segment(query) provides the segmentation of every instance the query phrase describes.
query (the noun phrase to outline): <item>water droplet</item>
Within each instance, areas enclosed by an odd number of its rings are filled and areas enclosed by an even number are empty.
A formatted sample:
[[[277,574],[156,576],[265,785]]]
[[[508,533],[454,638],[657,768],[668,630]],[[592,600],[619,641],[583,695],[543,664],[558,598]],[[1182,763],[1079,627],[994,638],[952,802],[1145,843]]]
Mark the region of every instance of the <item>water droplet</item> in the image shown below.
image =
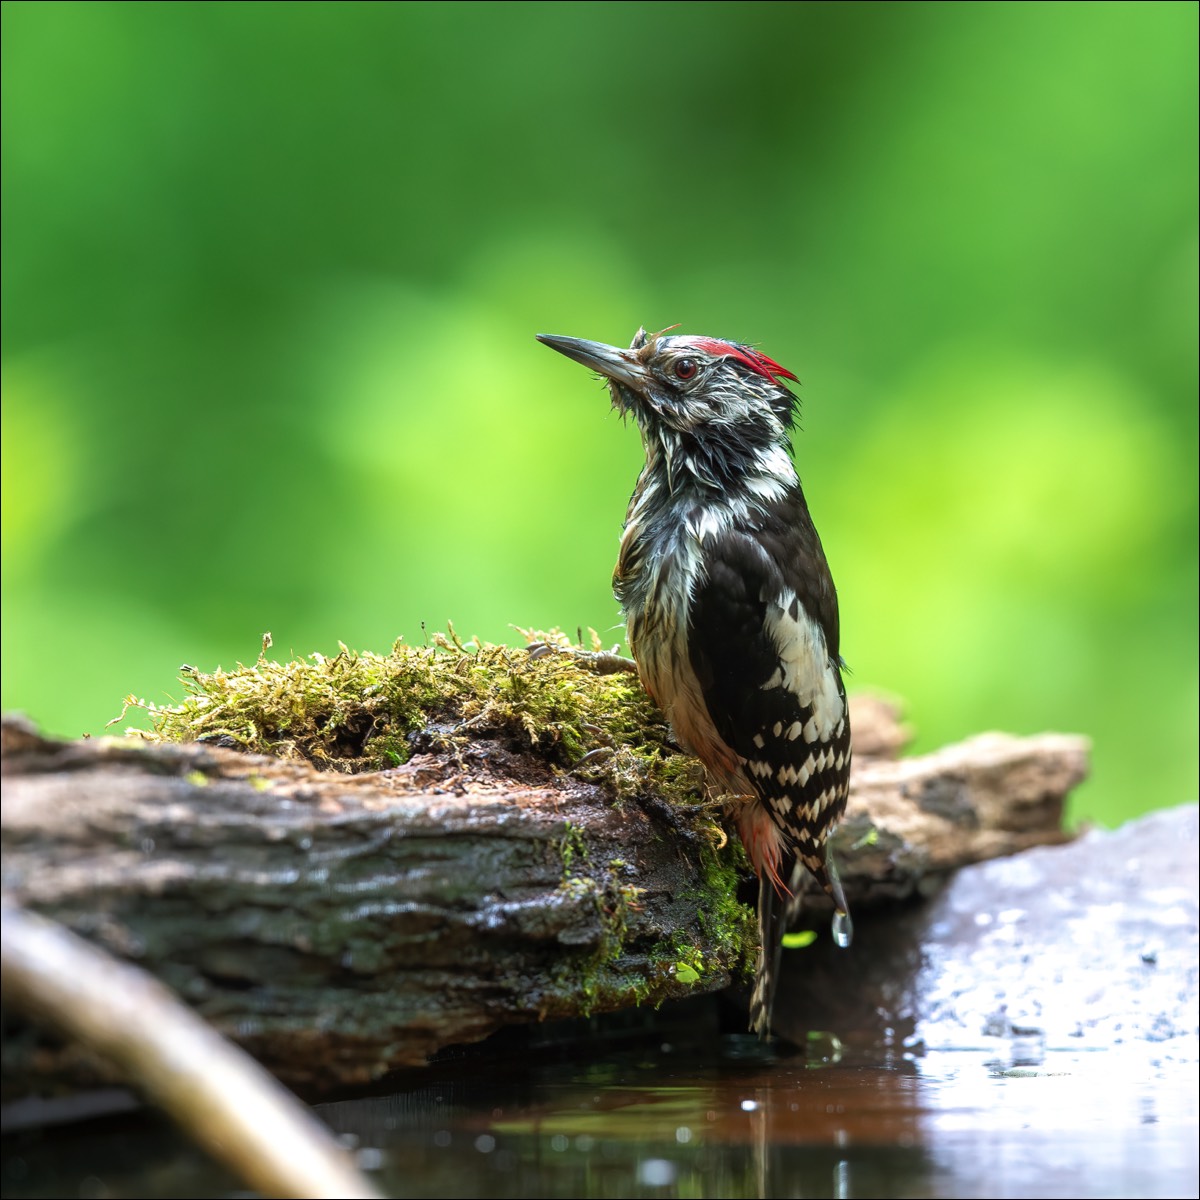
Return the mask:
[[[841,1059],[843,1052],[843,1044],[834,1033],[826,1031],[809,1031],[806,1036],[805,1051],[808,1068],[815,1068],[838,1063]]]
[[[360,1170],[367,1171],[380,1171],[384,1165],[385,1159],[383,1151],[376,1147],[363,1147],[356,1152],[355,1160]]]
[[[833,939],[839,947],[846,948],[851,945],[853,938],[853,923],[849,913],[840,910],[835,912],[832,921],[831,930]]]
[[[638,1164],[638,1181],[645,1186],[658,1188],[670,1186],[675,1180],[677,1173],[677,1168],[675,1163],[669,1160],[661,1159],[647,1159]]]
[[[849,914],[836,864],[831,852],[827,851],[826,867],[830,885],[830,894],[834,900],[836,907],[831,926],[832,936],[836,944],[843,949],[849,947],[853,938],[853,924]]]

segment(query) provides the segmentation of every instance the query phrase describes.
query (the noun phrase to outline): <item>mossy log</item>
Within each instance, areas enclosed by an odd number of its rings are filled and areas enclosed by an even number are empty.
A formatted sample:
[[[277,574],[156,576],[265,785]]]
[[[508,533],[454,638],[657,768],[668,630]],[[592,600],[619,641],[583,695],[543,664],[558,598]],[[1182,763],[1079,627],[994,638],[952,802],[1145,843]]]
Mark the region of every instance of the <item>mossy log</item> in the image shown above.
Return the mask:
[[[351,775],[213,745],[120,738],[61,742],[11,718],[3,724],[3,885],[7,897],[144,966],[292,1087],[310,1096],[366,1083],[393,1068],[419,1064],[444,1046],[477,1041],[506,1024],[595,1013],[718,989],[743,979],[755,948],[750,882],[735,838],[725,844],[717,806],[693,788],[690,804],[648,776],[619,787],[590,764],[563,767],[531,731],[476,713],[460,722],[454,737],[411,734],[409,745],[421,750],[396,767]],[[853,701],[856,755],[849,810],[836,842],[851,908],[890,903],[931,889],[957,866],[1062,839],[1062,801],[1087,770],[1087,744],[1078,736],[980,737],[923,757],[892,760],[905,736],[887,704]],[[102,1070],[79,1049],[49,1044],[32,1028],[5,1023],[4,1092],[21,1095],[49,1080],[103,1078]]]

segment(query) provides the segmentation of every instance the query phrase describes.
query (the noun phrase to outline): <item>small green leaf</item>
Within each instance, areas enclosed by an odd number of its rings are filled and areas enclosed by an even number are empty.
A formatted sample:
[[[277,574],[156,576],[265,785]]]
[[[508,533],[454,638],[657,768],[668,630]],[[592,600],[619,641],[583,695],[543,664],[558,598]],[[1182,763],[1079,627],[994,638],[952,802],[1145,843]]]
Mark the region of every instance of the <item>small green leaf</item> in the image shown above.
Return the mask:
[[[852,845],[851,850],[857,850],[873,846],[877,844],[879,836],[878,828],[872,826],[865,834]]]
[[[785,934],[782,939],[782,944],[785,949],[802,949],[812,944],[817,938],[817,931],[807,930]]]

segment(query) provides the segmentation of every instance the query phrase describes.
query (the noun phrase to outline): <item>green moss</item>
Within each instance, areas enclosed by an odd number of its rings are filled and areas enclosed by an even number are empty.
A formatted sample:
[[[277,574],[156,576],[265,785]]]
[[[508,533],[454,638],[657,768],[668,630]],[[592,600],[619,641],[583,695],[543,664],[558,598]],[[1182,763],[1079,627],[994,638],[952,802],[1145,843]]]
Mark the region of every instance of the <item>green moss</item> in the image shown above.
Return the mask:
[[[574,875],[564,881],[563,890],[574,896],[587,896],[595,903],[603,933],[595,952],[585,961],[565,965],[557,982],[568,994],[583,995],[583,1013],[633,1005],[660,1004],[666,999],[687,995],[696,985],[729,975],[737,976],[752,963],[757,941],[753,912],[736,901],[736,873],[731,867],[728,874],[714,866],[725,855],[714,850],[711,854],[713,873],[698,890],[685,896],[698,905],[698,924],[692,936],[682,930],[638,957],[636,970],[629,959],[629,936],[640,908],[643,889],[619,882],[622,860],[612,860],[604,877]],[[728,880],[731,890],[721,890]]]
[[[566,831],[559,847],[559,851],[562,861],[565,875],[570,876],[577,861],[588,859],[588,851],[583,829],[570,822],[566,822]]]
[[[564,840],[564,880],[560,890],[575,899],[587,898],[595,907],[603,932],[593,953],[584,961],[565,962],[554,983],[564,994],[583,997],[583,1013],[629,1005],[660,1004],[663,1000],[688,994],[697,985],[712,987],[711,980],[750,973],[757,947],[757,930],[753,911],[737,900],[740,844],[703,851],[699,887],[680,895],[689,907],[694,903],[698,921],[691,935],[684,929],[644,952],[635,971],[629,958],[629,934],[641,905],[642,889],[621,882],[619,876],[624,864],[619,858],[609,861],[606,871],[596,872],[587,860],[586,847],[577,846],[573,829]]]
[[[134,707],[149,714],[150,731],[130,731],[159,741],[208,741],[285,758],[306,760],[321,768],[347,772],[381,769],[404,763],[415,749],[451,749],[483,734],[508,736],[535,747],[551,761],[608,785],[619,799],[650,788],[669,800],[695,804],[704,778],[699,764],[671,747],[669,729],[633,674],[596,672],[587,663],[560,633],[527,635],[554,648],[537,657],[526,649],[461,640],[451,629],[450,635],[435,635],[431,646],[415,647],[398,641],[388,655],[352,651],[344,646],[335,657],[319,655],[282,662],[267,657],[269,638],[255,664],[207,673],[185,667],[180,678],[186,695],[180,704],[163,708],[129,696],[119,721]]]
[[[737,900],[738,874],[746,865],[736,838],[731,845],[722,827],[720,806],[706,798],[702,766],[673,746],[669,728],[633,673],[599,671],[587,655],[600,649],[594,634],[590,648],[572,645],[561,633],[526,633],[527,639],[550,647],[542,652],[459,639],[452,629],[421,648],[397,642],[387,655],[348,650],[282,662],[269,658],[269,634],[255,664],[207,673],[185,667],[181,676],[186,696],[177,706],[159,707],[130,697],[125,705],[148,713],[151,730],[130,732],[159,742],[205,741],[351,773],[401,765],[415,752],[451,753],[480,738],[508,739],[534,749],[554,765],[605,787],[619,804],[634,796],[652,795],[675,808],[682,835],[698,848],[700,883],[686,897],[699,914],[695,940],[707,943],[704,951],[684,939],[652,950],[649,970],[632,971],[626,956],[629,927],[639,907],[640,889],[623,882],[623,863],[591,864],[585,830],[568,823],[560,846],[565,894],[593,902],[603,931],[597,948],[581,966],[577,958],[554,983],[564,996],[584,994],[586,1008],[608,1008],[681,994],[707,977],[749,970],[756,947],[754,914]]]
[[[720,849],[715,848],[701,857],[701,885],[694,894],[700,926],[705,935],[717,948],[716,956],[721,967],[730,971],[735,976],[750,976],[753,971],[758,944],[757,918],[753,909],[738,899],[740,875],[750,870],[740,841]]]
[[[644,889],[621,881],[619,875],[625,864],[621,859],[611,859],[606,868],[592,871],[584,830],[568,822],[560,848],[565,877],[558,891],[575,900],[585,900],[594,905],[602,933],[595,950],[584,962],[565,963],[556,983],[565,991],[583,996],[582,1013],[587,1015],[599,1008],[610,1008],[629,1003],[641,1004],[649,993],[649,982],[641,978],[631,983],[628,971],[621,970],[620,961],[625,953],[631,912],[639,907],[638,900]]]

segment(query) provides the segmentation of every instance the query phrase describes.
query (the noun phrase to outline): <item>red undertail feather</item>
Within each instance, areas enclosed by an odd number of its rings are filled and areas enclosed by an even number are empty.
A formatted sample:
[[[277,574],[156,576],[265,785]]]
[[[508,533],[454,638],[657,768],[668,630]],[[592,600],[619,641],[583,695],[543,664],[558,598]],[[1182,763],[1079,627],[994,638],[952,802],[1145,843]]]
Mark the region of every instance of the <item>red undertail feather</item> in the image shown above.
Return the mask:
[[[779,835],[774,822],[761,804],[751,801],[742,808],[737,819],[739,834],[755,872],[765,887],[768,879],[780,899],[792,897],[793,892],[781,878],[779,872],[782,862]]]

